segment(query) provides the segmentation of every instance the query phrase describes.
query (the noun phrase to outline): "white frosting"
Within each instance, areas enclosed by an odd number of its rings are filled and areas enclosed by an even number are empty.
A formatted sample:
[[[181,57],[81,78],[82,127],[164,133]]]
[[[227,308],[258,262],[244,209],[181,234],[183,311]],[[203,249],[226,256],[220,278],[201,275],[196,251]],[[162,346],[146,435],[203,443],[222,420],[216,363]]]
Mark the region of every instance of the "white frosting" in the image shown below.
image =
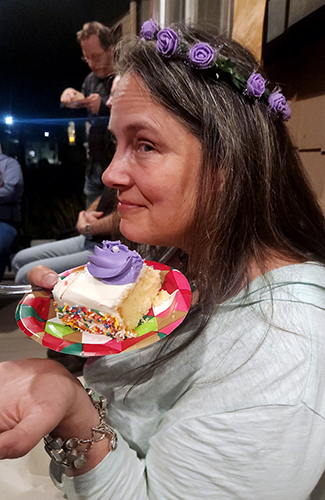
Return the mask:
[[[124,298],[128,290],[134,286],[134,283],[123,285],[109,285],[92,276],[86,268],[83,270],[73,272],[56,284],[53,290],[53,298],[60,308],[66,304],[71,307],[76,305],[85,307],[91,309],[96,309],[102,312],[118,316],[116,310]]]

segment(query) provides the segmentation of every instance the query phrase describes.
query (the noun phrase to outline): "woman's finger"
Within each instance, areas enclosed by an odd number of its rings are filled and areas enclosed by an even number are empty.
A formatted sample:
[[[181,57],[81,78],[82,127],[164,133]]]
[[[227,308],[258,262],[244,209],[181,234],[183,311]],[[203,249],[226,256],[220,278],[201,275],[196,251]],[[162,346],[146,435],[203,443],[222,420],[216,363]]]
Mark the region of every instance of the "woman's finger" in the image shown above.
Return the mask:
[[[45,266],[41,265],[40,266],[36,266],[29,271],[27,276],[29,281],[32,285],[36,285],[48,289],[52,289],[57,282],[59,278],[58,274],[54,271]]]

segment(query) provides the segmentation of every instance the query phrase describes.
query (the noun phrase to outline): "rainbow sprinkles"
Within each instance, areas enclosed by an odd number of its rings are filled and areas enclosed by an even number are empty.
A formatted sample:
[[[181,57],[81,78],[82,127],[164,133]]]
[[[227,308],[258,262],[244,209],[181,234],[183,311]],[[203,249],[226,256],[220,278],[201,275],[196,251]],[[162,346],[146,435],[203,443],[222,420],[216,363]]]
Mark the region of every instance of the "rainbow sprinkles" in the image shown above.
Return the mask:
[[[54,305],[58,320],[75,330],[97,335],[105,335],[111,338],[122,340],[136,336],[134,331],[142,317],[148,312],[154,301],[158,301],[160,296],[165,301],[167,292],[160,291],[162,284],[162,277],[160,272],[147,265],[138,253],[130,250],[118,241],[111,242],[104,240],[101,247],[95,247],[93,255],[89,257],[89,262],[86,267],[77,268],[67,275],[62,277],[53,290]]]
[[[127,338],[132,338],[136,337],[136,333],[132,331],[123,331],[117,318],[111,315],[102,313],[100,311],[93,309],[89,309],[85,307],[74,306],[70,307],[66,304],[60,308],[54,303],[56,313],[61,322],[70,327],[74,330],[87,331],[91,334],[98,335],[105,335],[110,338],[113,339],[123,340]]]

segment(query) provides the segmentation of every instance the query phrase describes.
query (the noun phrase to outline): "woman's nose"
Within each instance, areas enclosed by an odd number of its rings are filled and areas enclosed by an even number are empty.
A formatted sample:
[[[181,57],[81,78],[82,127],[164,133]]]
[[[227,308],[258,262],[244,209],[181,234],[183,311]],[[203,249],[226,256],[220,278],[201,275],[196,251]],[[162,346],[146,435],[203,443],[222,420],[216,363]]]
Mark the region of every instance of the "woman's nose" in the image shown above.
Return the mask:
[[[128,172],[128,168],[126,160],[117,150],[111,162],[108,166],[104,172],[102,176],[102,180],[105,185],[109,187],[118,188],[125,186],[129,186],[132,182],[131,177]]]

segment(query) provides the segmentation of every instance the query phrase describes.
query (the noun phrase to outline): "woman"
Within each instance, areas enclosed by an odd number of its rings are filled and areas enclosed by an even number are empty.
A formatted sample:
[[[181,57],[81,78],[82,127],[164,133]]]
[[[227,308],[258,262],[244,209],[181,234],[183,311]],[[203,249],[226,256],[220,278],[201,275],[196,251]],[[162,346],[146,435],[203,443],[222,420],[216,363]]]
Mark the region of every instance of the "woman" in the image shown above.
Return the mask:
[[[177,247],[187,253],[187,274],[196,286],[195,302],[182,327],[162,341],[138,351],[100,358],[85,367],[86,384],[108,399],[107,425],[100,418],[85,390],[64,368],[46,359],[2,364],[0,457],[22,456],[49,431],[46,447],[55,456],[54,445],[77,435],[79,448],[74,450],[73,466],[55,476],[70,499],[239,499],[306,500],[325,470],[325,409],[323,394],[325,379],[323,327],[325,318],[324,219],[307,182],[283,121],[289,118],[291,112],[280,90],[269,87],[252,55],[236,43],[219,36],[177,25],[160,31],[152,20],[143,25],[140,38],[121,50],[119,58],[120,81],[113,99],[110,128],[117,141],[116,155],[103,177],[105,184],[118,190],[121,233],[137,243]],[[34,284],[53,286],[48,270],[35,267],[30,276]],[[67,444],[61,457],[56,455],[57,461],[67,460]]]

